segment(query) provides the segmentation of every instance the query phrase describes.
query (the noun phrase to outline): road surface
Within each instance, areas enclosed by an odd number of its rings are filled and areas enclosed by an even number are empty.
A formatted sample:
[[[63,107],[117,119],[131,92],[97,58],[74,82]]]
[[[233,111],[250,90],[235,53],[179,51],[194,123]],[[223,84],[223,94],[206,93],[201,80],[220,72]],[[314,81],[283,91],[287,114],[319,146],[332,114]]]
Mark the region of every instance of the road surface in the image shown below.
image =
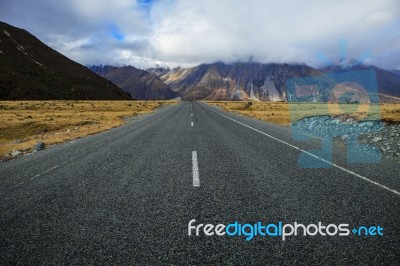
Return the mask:
[[[313,142],[297,142],[292,139],[289,128],[271,124],[225,112],[204,103],[183,102],[135,120],[126,125],[89,137],[56,146],[16,160],[0,164],[0,264],[58,265],[63,264],[186,264],[340,264],[398,264],[400,260],[400,191],[399,166],[386,162],[374,165],[348,165],[345,159],[345,149],[337,146],[332,167],[325,169],[302,169],[297,165],[301,150],[308,150],[318,145]],[[247,242],[244,236],[207,236],[200,232],[200,236],[188,235],[188,223],[194,218],[195,224],[227,224],[237,221],[241,223],[276,222],[311,224],[349,224],[351,229],[355,226],[382,226],[384,235],[360,236],[351,233],[347,236],[291,236],[283,241],[281,237],[257,236]]]

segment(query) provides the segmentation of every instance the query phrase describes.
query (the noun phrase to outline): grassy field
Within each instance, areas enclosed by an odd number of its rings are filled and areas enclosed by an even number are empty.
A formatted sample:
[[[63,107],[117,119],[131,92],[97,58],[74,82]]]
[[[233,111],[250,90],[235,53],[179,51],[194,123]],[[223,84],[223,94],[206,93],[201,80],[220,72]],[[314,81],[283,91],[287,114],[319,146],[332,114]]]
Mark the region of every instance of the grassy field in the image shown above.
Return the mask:
[[[398,123],[400,122],[400,104],[363,105],[353,104],[342,104],[338,105],[331,103],[295,103],[273,102],[251,102],[229,101],[224,102],[218,101],[208,101],[209,104],[215,105],[223,108],[224,110],[236,112],[244,115],[260,119],[266,121],[283,125],[287,125],[300,119],[305,117],[312,116],[325,115],[351,117],[360,120],[372,120],[381,119],[384,121]]]
[[[35,143],[42,141],[47,145],[59,143],[97,133],[124,124],[126,118],[151,112],[164,105],[175,103],[170,101],[65,101],[0,101],[0,158],[6,159],[13,150],[21,150],[27,152],[31,151]]]
[[[49,101],[0,101],[0,159],[8,159],[13,150],[18,150],[26,152],[31,152],[36,142],[43,141],[46,145],[50,145],[79,138],[106,130],[124,124],[127,118],[151,112],[164,105],[176,103],[169,101]],[[392,122],[400,123],[400,104],[392,104],[372,105],[369,110],[354,104],[344,104],[339,107],[332,104],[320,103],[310,103],[252,102],[251,105],[247,102],[231,101],[227,102],[215,101],[209,101],[210,104],[219,106],[228,111],[232,111],[269,122],[285,125],[307,116],[324,115],[337,115],[341,112],[351,114],[346,116],[361,119],[381,119]]]

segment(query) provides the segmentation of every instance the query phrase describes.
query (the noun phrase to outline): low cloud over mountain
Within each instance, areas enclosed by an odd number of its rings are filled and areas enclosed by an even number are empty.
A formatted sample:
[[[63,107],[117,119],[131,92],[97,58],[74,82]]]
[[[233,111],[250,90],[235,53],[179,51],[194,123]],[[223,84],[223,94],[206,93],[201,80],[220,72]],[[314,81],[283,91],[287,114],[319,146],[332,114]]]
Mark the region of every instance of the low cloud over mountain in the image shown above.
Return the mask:
[[[111,2],[106,0],[35,0],[3,0],[0,4],[0,19],[7,22],[30,31],[54,49],[84,65],[132,65],[142,68],[153,67],[157,64],[172,67],[180,66],[185,67],[218,61],[229,62],[296,63],[305,63],[317,68],[327,63],[315,55],[320,52],[328,59],[339,64],[345,59],[362,59],[364,64],[369,64],[388,69],[399,69],[400,37],[398,33],[398,26],[400,22],[400,6],[397,0],[381,0],[325,1],[311,0],[301,1],[227,0],[215,1],[211,0],[199,1],[175,0],[168,1],[156,0],[124,0]],[[348,40],[347,50],[337,44],[340,39]]]

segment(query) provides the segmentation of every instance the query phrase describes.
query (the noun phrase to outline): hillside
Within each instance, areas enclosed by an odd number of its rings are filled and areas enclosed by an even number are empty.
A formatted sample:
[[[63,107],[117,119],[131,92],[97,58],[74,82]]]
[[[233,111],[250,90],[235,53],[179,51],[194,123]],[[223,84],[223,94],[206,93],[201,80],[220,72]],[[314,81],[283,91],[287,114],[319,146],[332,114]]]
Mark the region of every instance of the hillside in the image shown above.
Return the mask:
[[[161,81],[159,77],[144,70],[141,70],[131,66],[120,67],[104,66],[93,66],[89,68],[99,75],[111,81],[120,87],[124,91],[130,94],[134,99],[141,100],[149,100],[153,99],[162,100],[166,100],[171,99],[176,97],[176,93],[173,92],[168,85]]]
[[[190,68],[176,68],[172,69],[164,68],[156,68],[148,69],[149,72],[159,76],[161,80],[167,84],[184,99],[193,100],[242,100],[265,101],[288,101],[287,85],[287,81],[293,78],[306,77],[320,77],[327,82],[333,81],[323,75],[327,73],[344,71],[340,69],[324,69],[318,70],[304,64],[272,64],[250,63],[237,63],[229,64],[217,62],[219,63],[205,64]],[[372,66],[360,66],[350,70],[353,71],[369,69],[375,70],[380,100],[384,102],[398,102],[400,94],[400,79],[399,75],[392,71],[388,71]],[[313,101],[327,101],[329,94],[329,90],[325,90],[320,87],[313,92]],[[351,93],[354,89],[349,87],[347,92]],[[377,96],[370,94],[375,98]]]
[[[375,66],[365,65],[357,65],[347,69],[343,69],[337,66],[331,66],[320,70],[325,73],[335,72],[350,71],[373,70],[376,74],[376,79],[380,96],[381,98],[388,97],[400,97],[400,72],[396,70],[391,71],[382,69]]]
[[[164,82],[170,85],[172,89],[181,95],[183,99],[197,100],[201,99],[210,100],[240,100],[281,101],[286,100],[286,80],[290,78],[311,75],[319,75],[320,72],[308,66],[304,65],[272,64],[250,63],[239,63],[227,64],[218,62],[213,64],[203,64],[192,68],[158,69],[150,69],[149,71],[159,75]]]
[[[83,66],[67,58],[61,54],[47,46],[27,31],[17,28],[0,21],[0,100],[59,100],[76,99],[109,100],[130,99],[130,97],[115,85],[109,81],[95,74]]]

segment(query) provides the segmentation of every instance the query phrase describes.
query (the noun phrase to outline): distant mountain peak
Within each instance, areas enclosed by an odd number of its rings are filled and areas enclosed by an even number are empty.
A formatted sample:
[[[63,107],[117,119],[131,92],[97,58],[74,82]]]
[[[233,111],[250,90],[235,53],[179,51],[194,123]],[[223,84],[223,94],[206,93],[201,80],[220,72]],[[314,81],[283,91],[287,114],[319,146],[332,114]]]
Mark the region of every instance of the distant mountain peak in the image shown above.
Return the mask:
[[[208,64],[203,64],[189,68],[172,68],[174,69],[153,68],[146,70],[156,75],[184,99],[193,100],[239,100],[272,101],[287,101],[286,81],[290,79],[301,77],[316,76],[320,76],[330,72],[338,72],[367,69],[365,68],[372,68],[376,71],[379,90],[383,99],[390,99],[386,96],[397,96],[400,92],[398,83],[400,82],[400,71],[386,71],[373,66],[369,66],[357,64],[350,68],[347,68],[352,64],[345,64],[332,66],[319,70],[311,67],[305,64],[285,64],[271,63],[267,64],[256,62],[231,62],[227,63],[219,62]],[[319,91],[315,96],[315,101],[326,101],[326,92]]]
[[[243,100],[282,101],[286,100],[286,79],[308,74],[320,74],[320,72],[308,66],[304,65],[272,64],[265,64],[257,62],[232,62],[228,63],[218,62],[208,64],[203,64],[190,68],[178,68],[161,70],[159,69],[147,69],[152,73],[156,74],[167,84],[184,99],[195,100],[205,99],[206,100]]]

